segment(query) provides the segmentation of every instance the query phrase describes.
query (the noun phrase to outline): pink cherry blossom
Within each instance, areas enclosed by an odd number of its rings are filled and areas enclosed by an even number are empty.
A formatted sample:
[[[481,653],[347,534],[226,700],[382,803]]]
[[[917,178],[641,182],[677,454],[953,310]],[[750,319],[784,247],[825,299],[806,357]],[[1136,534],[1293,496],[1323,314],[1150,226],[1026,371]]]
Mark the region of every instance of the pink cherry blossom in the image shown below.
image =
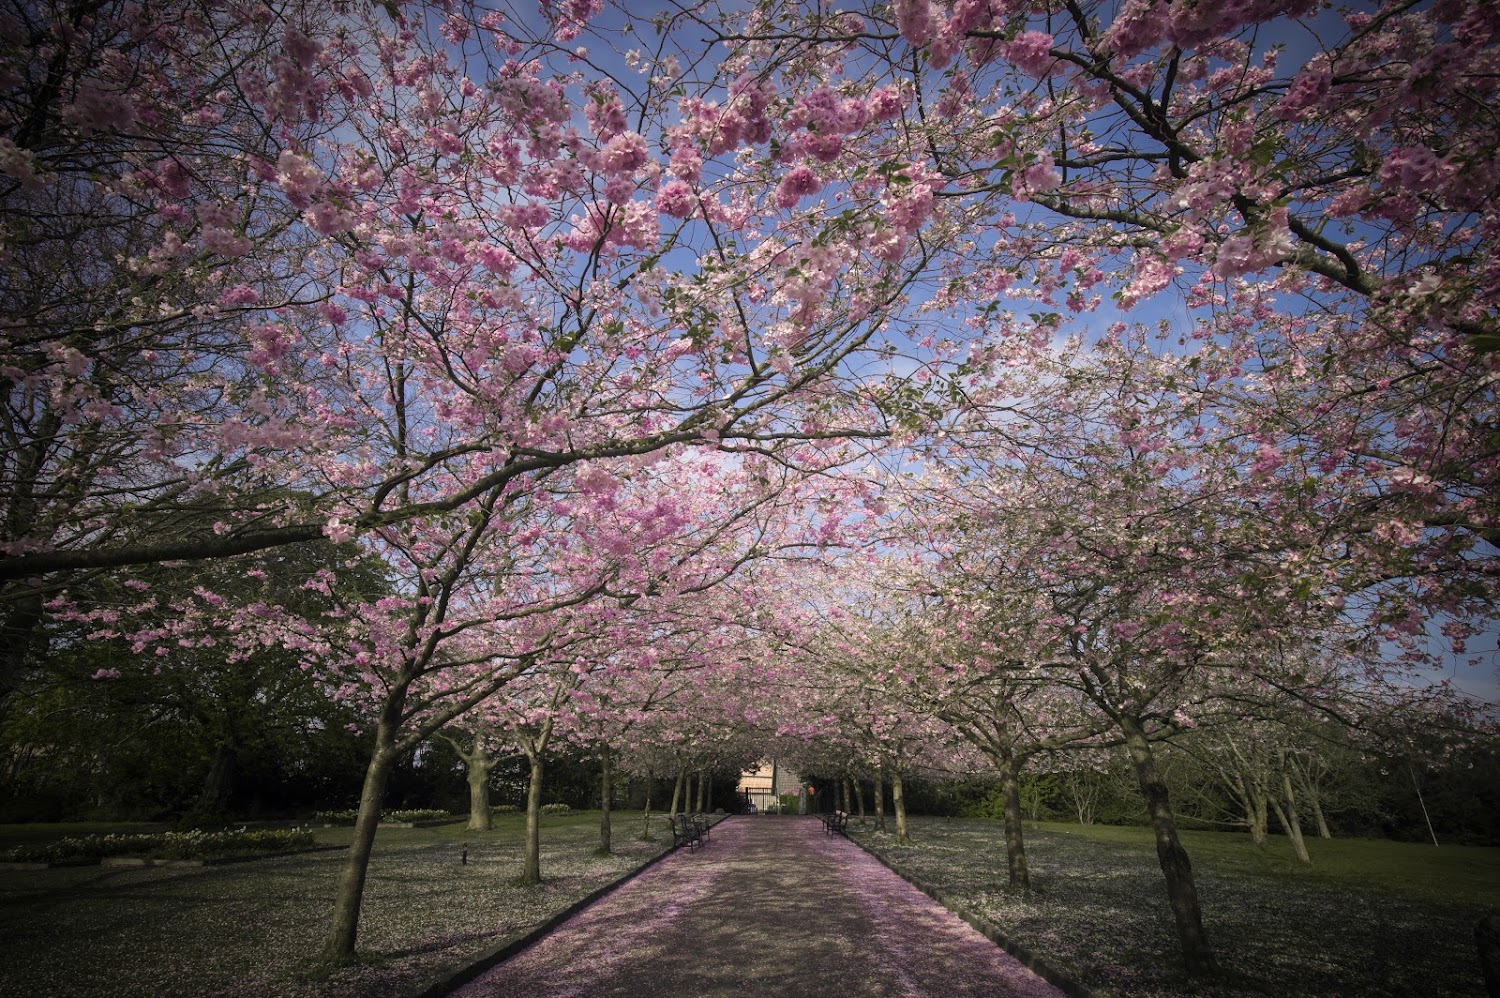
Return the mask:
[[[697,207],[696,201],[691,187],[685,181],[673,179],[665,184],[658,190],[656,198],[657,208],[660,213],[676,218],[687,218],[693,215]]]
[[[649,151],[644,138],[639,133],[627,132],[609,140],[601,152],[602,169],[607,173],[615,175],[631,174],[639,170],[649,160]]]
[[[783,209],[795,208],[803,197],[817,193],[822,187],[822,182],[812,168],[804,164],[794,168],[785,174],[776,189],[776,204]]]
[[[1051,35],[1040,31],[1025,31],[1000,47],[1000,54],[1030,76],[1042,78],[1053,72],[1056,62],[1049,53],[1054,39]]]

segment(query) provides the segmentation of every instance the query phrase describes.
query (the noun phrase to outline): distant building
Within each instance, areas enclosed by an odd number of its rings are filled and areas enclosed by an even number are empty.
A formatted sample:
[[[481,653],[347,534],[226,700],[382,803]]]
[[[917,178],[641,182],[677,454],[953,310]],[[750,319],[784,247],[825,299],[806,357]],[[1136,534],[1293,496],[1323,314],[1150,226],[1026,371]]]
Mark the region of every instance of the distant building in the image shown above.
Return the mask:
[[[773,759],[762,761],[756,768],[742,772],[737,789],[744,799],[762,813],[778,805],[781,794],[800,795],[803,789],[799,775]]]

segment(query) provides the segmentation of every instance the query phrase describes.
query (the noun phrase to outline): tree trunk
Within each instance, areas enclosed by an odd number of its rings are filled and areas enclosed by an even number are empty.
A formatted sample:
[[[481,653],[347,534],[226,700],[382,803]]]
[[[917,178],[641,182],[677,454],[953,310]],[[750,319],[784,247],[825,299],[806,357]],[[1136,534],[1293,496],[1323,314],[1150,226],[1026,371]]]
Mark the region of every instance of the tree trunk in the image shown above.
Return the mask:
[[[1177,835],[1167,787],[1155,763],[1152,748],[1139,721],[1133,717],[1121,716],[1119,722],[1147,807],[1156,840],[1159,863],[1164,875],[1168,897],[1187,970],[1192,974],[1211,974],[1217,972],[1217,963],[1202,923],[1201,911],[1189,858]]]
[[[480,831],[490,831],[493,827],[493,818],[488,781],[494,762],[485,744],[486,727],[481,721],[473,726],[467,745],[441,731],[436,732],[434,737],[447,743],[463,763],[469,789],[470,809],[467,830]]]
[[[873,805],[877,832],[886,833],[884,806],[884,772],[883,768],[877,771],[874,782]]]
[[[1286,811],[1273,799],[1272,804],[1275,808],[1278,819],[1281,823],[1291,843],[1297,859],[1304,864],[1310,864],[1310,858],[1300,825],[1300,819],[1296,804],[1296,799],[1290,776],[1283,768],[1282,776],[1283,792],[1286,802]]]
[[[862,783],[859,779],[853,779],[851,783],[854,800],[854,804],[857,811],[857,817],[860,825],[863,826],[866,821],[866,813]]]
[[[646,782],[645,800],[643,814],[643,827],[640,841],[647,842],[652,841],[650,830],[650,823],[652,803],[652,792],[655,782],[649,775]]]
[[[1225,786],[1229,789],[1245,815],[1245,823],[1253,845],[1258,847],[1265,846],[1267,839],[1267,805],[1264,793],[1260,791],[1258,782],[1252,776],[1242,772],[1231,772],[1221,768],[1220,773]]]
[[[493,818],[490,800],[489,780],[490,764],[475,758],[483,751],[480,745],[476,744],[474,756],[465,757],[467,782],[469,786],[470,812],[467,830],[488,831],[493,829]]]
[[[601,811],[599,855],[604,856],[612,853],[611,800],[613,792],[611,781],[611,756],[606,750],[601,756]]]
[[[533,885],[541,883],[540,858],[540,813],[544,762],[541,754],[528,752],[530,764],[530,774],[527,798],[526,835],[521,883]]]
[[[1258,846],[1266,845],[1268,838],[1268,807],[1266,795],[1258,790],[1251,790],[1249,798],[1250,802],[1248,817],[1252,844]]]
[[[377,728],[375,746],[365,776],[351,844],[340,875],[330,930],[319,960],[328,966],[342,966],[355,962],[355,948],[363,891],[389,777],[396,759],[394,745],[395,719],[400,717],[400,706],[387,703]]]
[[[1311,800],[1311,804],[1318,834],[1321,839],[1328,840],[1333,838],[1330,828],[1327,822],[1318,797],[1314,796]]]
[[[1243,748],[1230,737],[1224,742],[1232,760],[1213,764],[1222,782],[1232,793],[1245,815],[1245,823],[1254,847],[1266,846],[1268,833],[1267,792],[1262,778],[1264,766],[1253,745]]]
[[[234,745],[225,741],[218,746],[195,811],[205,816],[219,816],[227,812],[237,778],[237,755]]]
[[[1295,786],[1299,788],[1302,800],[1309,806],[1318,836],[1326,840],[1331,839],[1332,835],[1322,808],[1320,788],[1321,774],[1326,774],[1328,770],[1327,764],[1317,757],[1295,759],[1290,762]]]
[[[908,829],[906,812],[904,802],[902,774],[898,771],[893,771],[891,775],[891,795],[895,819],[897,844],[904,845],[911,843]]]
[[[1310,779],[1304,782],[1305,795],[1311,808],[1318,835],[1321,839],[1328,840],[1332,838],[1331,832],[1326,820],[1321,804],[1320,795],[1315,784]]]
[[[696,805],[694,809],[695,813],[706,813],[708,809],[707,774],[704,770],[699,770],[697,774],[697,792]]]
[[[1019,772],[1013,755],[1006,751],[997,758],[1004,805],[1002,818],[1006,843],[1009,881],[1011,887],[1029,890],[1029,878],[1020,810]]]
[[[1439,846],[1431,820],[1430,815],[1425,806],[1425,802],[1415,775],[1414,769],[1408,764],[1409,776],[1413,785],[1416,796],[1432,841],[1435,847]]]
[[[675,780],[669,815],[674,817],[680,812],[679,807],[682,799],[686,774],[685,770],[679,766]]]

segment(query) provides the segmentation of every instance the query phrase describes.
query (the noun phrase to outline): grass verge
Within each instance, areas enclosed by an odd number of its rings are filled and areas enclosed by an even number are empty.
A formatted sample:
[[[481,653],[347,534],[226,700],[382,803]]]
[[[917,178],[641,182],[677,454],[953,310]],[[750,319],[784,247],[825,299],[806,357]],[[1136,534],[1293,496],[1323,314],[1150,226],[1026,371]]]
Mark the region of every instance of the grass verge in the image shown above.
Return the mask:
[[[997,821],[919,818],[912,821],[913,845],[897,848],[892,837],[850,825],[851,836],[903,873],[941,891],[952,904],[987,917],[1010,937],[1102,998],[1372,998],[1435,995],[1481,998],[1486,994],[1474,944],[1474,923],[1500,906],[1500,849],[1353,840],[1310,841],[1313,866],[1300,867],[1280,840],[1258,850],[1242,835],[1208,832],[1185,833],[1209,935],[1226,974],[1211,983],[1187,978],[1184,974],[1149,829],[1045,824],[1027,829],[1027,852],[1033,890],[1026,895],[1007,890],[1003,836]]]
[[[379,831],[364,901],[359,947],[367,961],[317,978],[310,969],[326,933],[343,852],[274,857],[236,865],[185,869],[89,867],[0,871],[0,995],[97,996],[223,995],[232,998],[364,998],[415,993],[437,975],[491,950],[497,941],[538,924],[598,888],[628,874],[662,850],[661,842],[635,842],[630,816],[620,816],[613,856],[597,857],[599,813],[579,812],[543,819],[542,886],[516,886],[522,860],[523,816],[503,816],[490,833],[467,832],[462,822],[430,828],[384,828]],[[349,828],[314,829],[321,845],[346,845],[353,833]],[[44,839],[40,827],[25,838]]]

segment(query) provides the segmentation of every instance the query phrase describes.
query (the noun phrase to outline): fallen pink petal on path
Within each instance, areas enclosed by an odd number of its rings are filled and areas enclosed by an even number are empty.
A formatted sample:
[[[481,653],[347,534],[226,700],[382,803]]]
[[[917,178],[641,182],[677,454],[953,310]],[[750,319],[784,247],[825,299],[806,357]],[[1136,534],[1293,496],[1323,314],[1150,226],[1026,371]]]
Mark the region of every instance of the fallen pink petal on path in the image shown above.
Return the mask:
[[[729,819],[714,830],[711,844],[694,852],[678,852],[567,921],[541,940],[454,993],[465,998],[637,998],[665,993],[696,996],[829,994],[844,998],[1060,998],[1061,992],[846,839],[826,835],[816,820],[762,816]]]

